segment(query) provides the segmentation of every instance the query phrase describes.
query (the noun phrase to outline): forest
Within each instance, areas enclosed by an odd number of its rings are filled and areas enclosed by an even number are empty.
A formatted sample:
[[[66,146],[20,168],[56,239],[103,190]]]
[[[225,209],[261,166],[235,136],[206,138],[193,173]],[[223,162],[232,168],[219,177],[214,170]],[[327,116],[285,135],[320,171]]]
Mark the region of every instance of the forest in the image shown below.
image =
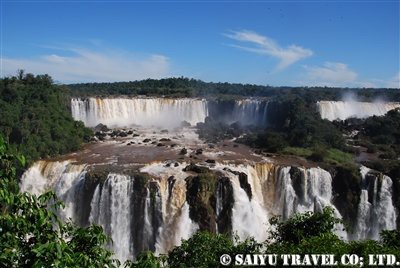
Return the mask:
[[[64,86],[54,84],[52,78],[47,75],[35,75],[19,71],[18,75],[0,79],[0,134],[10,145],[10,149],[14,152],[18,152],[24,154],[29,162],[42,158],[63,154],[79,149],[82,144],[89,141],[93,134],[91,130],[85,127],[82,122],[74,121],[71,115],[69,92]]]
[[[220,83],[208,82],[182,77],[177,78],[151,79],[127,82],[101,83],[92,83],[70,84],[68,86],[71,90],[71,94],[76,97],[122,95],[135,96],[139,95],[146,96],[190,97],[206,97],[237,98],[241,96],[250,97],[266,97],[289,98],[299,97],[307,101],[326,100],[340,100],[344,95],[351,94],[361,100],[373,100],[378,96],[383,100],[400,101],[400,93],[398,89],[383,88],[379,89],[371,88],[341,88],[319,87],[293,87],[283,86],[279,87],[248,84]]]

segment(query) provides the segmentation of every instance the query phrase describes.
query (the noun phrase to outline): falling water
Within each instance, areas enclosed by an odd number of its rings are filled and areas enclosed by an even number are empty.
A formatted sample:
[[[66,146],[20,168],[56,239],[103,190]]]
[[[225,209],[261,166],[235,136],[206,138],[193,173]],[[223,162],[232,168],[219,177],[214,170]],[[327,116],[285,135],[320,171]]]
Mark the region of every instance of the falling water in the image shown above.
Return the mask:
[[[331,121],[339,119],[340,120],[344,120],[351,117],[360,118],[364,118],[369,117],[374,115],[379,116],[386,114],[389,111],[400,107],[400,103],[392,102],[369,102],[347,101],[319,101],[317,103],[318,109],[323,119],[326,119]]]
[[[148,127],[153,126],[169,128],[179,126],[182,121],[186,121],[194,125],[199,122],[203,122],[208,113],[207,108],[206,101],[202,99],[187,99],[189,98],[177,99],[149,98],[107,98],[103,99],[97,98],[89,98],[85,99],[71,99],[71,105],[72,115],[75,120],[83,121],[86,126],[92,127],[101,123],[111,127],[127,127],[137,125]]]
[[[392,180],[388,176],[379,174],[373,174],[369,168],[363,166],[359,169],[362,177],[362,186],[357,218],[356,229],[352,237],[359,240],[364,239],[379,239],[379,233],[383,230],[392,230],[396,228],[396,214],[392,199]]]
[[[185,179],[192,174],[183,171],[181,166],[167,166],[163,163],[154,163],[143,167],[140,171],[149,175],[150,179],[142,181],[137,177],[113,173],[109,173],[105,179],[97,181],[91,188],[87,188],[86,173],[86,166],[73,164],[67,161],[61,162],[52,162],[38,161],[22,176],[21,189],[40,194],[47,189],[55,189],[56,193],[67,205],[62,214],[63,219],[71,219],[82,224],[95,223],[101,225],[114,242],[108,245],[120,260],[133,259],[142,250],[152,250],[158,253],[165,253],[185,239],[189,238],[199,228],[199,224],[192,220],[189,213],[191,208],[186,200],[187,189]],[[285,220],[296,213],[308,211],[320,211],[327,206],[334,208],[335,216],[341,218],[340,214],[332,203],[332,177],[328,172],[320,168],[312,168],[281,166],[270,163],[244,164],[238,165],[217,163],[209,168],[222,176],[224,183],[217,183],[215,190],[215,209],[217,222],[222,211],[227,209],[226,202],[230,202],[228,217],[231,221],[232,232],[237,234],[243,239],[251,236],[260,241],[265,241],[270,229],[269,220],[272,215],[281,215]],[[362,188],[355,233],[350,237],[355,239],[376,238],[382,229],[395,229],[396,223],[395,211],[392,200],[392,180],[386,176],[374,173],[362,166]],[[336,233],[346,239],[347,235],[337,226]],[[226,194],[232,194],[228,199]]]

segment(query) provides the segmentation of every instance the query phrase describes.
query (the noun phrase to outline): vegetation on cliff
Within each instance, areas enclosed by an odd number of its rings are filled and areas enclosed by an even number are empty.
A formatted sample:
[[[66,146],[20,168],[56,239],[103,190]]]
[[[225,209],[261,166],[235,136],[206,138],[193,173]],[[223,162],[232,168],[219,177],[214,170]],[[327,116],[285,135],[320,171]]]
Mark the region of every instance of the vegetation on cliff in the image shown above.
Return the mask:
[[[77,149],[81,146],[83,142],[88,141],[92,135],[91,130],[85,128],[82,122],[77,122],[73,120],[69,107],[70,103],[68,92],[63,86],[55,85],[49,75],[38,75],[26,74],[20,71],[17,76],[8,77],[0,79],[0,134],[10,143],[10,149],[14,152],[18,151],[24,154],[29,162],[37,159],[60,154],[64,154]]]
[[[120,263],[112,258],[112,253],[105,248],[108,239],[103,232],[102,228],[94,225],[86,228],[75,227],[71,222],[62,223],[57,215],[57,210],[63,206],[57,199],[54,193],[50,192],[37,196],[27,193],[20,193],[18,186],[16,174],[16,165],[25,166],[25,157],[17,157],[9,153],[9,147],[0,136],[0,263],[5,267],[118,267]]]
[[[271,231],[269,239],[261,243],[257,242],[252,238],[242,241],[236,240],[222,234],[214,234],[207,232],[199,232],[195,234],[187,240],[184,240],[180,246],[176,247],[164,256],[156,257],[150,252],[143,253],[138,257],[137,261],[132,264],[132,267],[220,267],[220,255],[227,254],[234,260],[236,254],[277,254],[278,257],[282,254],[298,254],[303,257],[306,254],[334,254],[337,260],[344,254],[355,254],[360,257],[364,258],[366,265],[369,254],[392,254],[399,258],[400,256],[400,246],[398,238],[400,237],[400,231],[382,231],[380,241],[369,240],[361,241],[345,241],[338,237],[334,232],[335,227],[341,221],[333,216],[333,209],[327,207],[322,212],[297,214],[292,217],[287,221],[283,221],[279,218],[272,218],[270,222],[275,228]],[[282,258],[277,258],[276,266],[282,266]],[[233,261],[228,267],[234,267],[236,262]]]

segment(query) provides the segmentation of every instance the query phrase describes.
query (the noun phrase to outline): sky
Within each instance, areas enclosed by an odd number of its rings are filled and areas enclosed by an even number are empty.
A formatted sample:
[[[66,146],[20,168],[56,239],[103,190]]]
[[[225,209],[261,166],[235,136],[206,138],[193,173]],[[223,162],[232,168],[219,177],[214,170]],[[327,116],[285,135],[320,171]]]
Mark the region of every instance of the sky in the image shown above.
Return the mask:
[[[59,83],[130,81],[150,78],[187,77],[205,81],[243,83],[279,86],[389,87],[400,88],[400,1],[351,1],[313,1],[221,0],[171,1],[165,0],[151,1],[35,1],[1,0],[1,77],[14,75],[18,69],[37,74],[49,74]]]

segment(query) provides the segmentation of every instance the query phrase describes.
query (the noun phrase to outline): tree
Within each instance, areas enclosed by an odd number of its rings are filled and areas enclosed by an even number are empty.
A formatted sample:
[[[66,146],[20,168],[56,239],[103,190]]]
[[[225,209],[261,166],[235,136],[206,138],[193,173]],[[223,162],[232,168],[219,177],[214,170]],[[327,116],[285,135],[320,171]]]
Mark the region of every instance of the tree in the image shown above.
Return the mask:
[[[87,228],[81,228],[74,226],[71,222],[62,223],[57,215],[56,211],[64,205],[56,199],[55,193],[51,192],[38,196],[27,193],[20,193],[18,187],[16,176],[16,164],[25,166],[25,158],[21,156],[17,157],[8,153],[8,146],[0,135],[0,259],[0,263],[6,267],[118,267],[120,263],[112,258],[112,253],[105,248],[107,237],[100,226],[91,226]]]
[[[273,239],[279,242],[287,242],[296,244],[303,240],[303,239],[315,236],[319,236],[332,233],[335,225],[342,222],[334,216],[332,208],[326,206],[321,213],[317,213],[307,212],[300,214],[296,214],[286,221],[284,221],[279,217],[275,217],[270,220],[270,223],[276,227],[271,233]]]

